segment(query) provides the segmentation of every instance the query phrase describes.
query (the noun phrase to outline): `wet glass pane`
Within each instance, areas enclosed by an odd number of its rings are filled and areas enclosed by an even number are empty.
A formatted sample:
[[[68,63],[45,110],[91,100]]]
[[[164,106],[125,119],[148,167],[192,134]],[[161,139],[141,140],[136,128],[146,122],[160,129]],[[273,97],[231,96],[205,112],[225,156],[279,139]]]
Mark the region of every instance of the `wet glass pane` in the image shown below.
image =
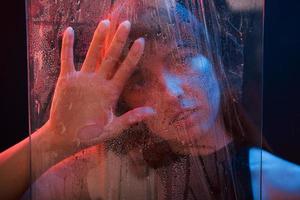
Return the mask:
[[[26,197],[33,199],[228,199],[259,199],[260,191],[260,149],[267,146],[261,136],[262,93],[262,62],[263,0],[240,1],[236,0],[188,0],[184,1],[164,0],[139,0],[53,1],[27,0],[29,64],[30,108],[31,133],[43,129],[40,135],[31,134],[31,175],[34,182]],[[36,157],[37,152],[45,152],[43,156]]]

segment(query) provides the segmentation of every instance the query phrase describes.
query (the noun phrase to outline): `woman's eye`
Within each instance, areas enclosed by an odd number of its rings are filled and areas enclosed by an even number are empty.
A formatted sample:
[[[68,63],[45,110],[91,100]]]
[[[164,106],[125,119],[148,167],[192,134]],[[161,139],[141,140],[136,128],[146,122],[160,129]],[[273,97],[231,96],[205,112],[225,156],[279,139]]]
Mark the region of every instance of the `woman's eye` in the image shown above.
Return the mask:
[[[144,86],[145,84],[145,80],[141,78],[139,78],[133,82],[133,87],[138,88],[140,88]]]
[[[190,66],[192,59],[194,56],[195,55],[189,53],[187,54],[182,54],[176,55],[171,58],[170,66],[171,68],[180,69],[186,69]]]
[[[144,77],[141,73],[137,72],[135,72],[132,77],[130,83],[130,89],[136,90],[141,89],[145,86],[145,81]]]
[[[185,64],[186,65],[191,63],[191,59],[193,58],[193,55],[189,54],[187,55],[183,55],[179,58],[179,62],[182,64]]]

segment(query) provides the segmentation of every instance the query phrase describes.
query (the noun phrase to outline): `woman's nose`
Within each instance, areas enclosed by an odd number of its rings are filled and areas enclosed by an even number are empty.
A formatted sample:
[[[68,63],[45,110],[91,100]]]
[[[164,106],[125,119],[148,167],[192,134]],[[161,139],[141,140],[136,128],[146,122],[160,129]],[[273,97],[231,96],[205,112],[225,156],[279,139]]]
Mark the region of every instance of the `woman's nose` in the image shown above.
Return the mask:
[[[163,78],[163,83],[165,91],[164,90],[165,94],[163,95],[169,99],[176,99],[177,101],[183,96],[184,92],[184,91],[182,87],[182,80],[179,78],[175,76],[172,76],[168,74],[165,74]]]

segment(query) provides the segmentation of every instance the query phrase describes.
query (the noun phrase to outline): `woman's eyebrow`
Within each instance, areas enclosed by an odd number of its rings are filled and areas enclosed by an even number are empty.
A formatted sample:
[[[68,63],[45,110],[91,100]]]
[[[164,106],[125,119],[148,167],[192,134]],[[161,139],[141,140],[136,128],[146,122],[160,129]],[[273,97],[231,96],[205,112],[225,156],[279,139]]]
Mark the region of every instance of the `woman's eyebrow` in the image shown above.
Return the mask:
[[[145,68],[141,68],[141,72],[146,75],[151,75],[152,73],[149,69]]]
[[[177,44],[177,49],[181,49],[183,48],[187,49],[185,48],[190,48],[194,50],[197,49],[197,45],[196,45],[195,41],[184,39],[186,40],[181,40],[176,42]]]
[[[136,76],[140,74],[144,74],[148,75],[152,73],[149,69],[145,68],[138,67],[140,68],[137,69],[133,72],[131,77]]]
[[[196,51],[198,52],[199,50],[195,44],[190,43],[186,43],[182,42],[184,43],[177,43],[177,46],[170,49],[172,50],[168,53],[166,55],[167,58],[172,57],[170,56],[174,55],[179,52],[194,51],[192,52]]]

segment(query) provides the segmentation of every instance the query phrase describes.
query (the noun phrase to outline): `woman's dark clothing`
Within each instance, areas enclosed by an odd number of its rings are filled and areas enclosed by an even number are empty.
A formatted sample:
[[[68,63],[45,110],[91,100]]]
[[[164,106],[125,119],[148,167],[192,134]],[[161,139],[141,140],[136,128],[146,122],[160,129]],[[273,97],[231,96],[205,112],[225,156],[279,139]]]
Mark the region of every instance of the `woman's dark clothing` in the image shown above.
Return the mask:
[[[253,199],[251,183],[251,177],[249,165],[249,148],[242,148],[236,147],[233,143],[208,156],[185,156],[180,158],[175,162],[163,168],[157,169],[160,175],[163,188],[165,188],[164,193],[165,199],[172,200],[236,200],[244,200]]]

